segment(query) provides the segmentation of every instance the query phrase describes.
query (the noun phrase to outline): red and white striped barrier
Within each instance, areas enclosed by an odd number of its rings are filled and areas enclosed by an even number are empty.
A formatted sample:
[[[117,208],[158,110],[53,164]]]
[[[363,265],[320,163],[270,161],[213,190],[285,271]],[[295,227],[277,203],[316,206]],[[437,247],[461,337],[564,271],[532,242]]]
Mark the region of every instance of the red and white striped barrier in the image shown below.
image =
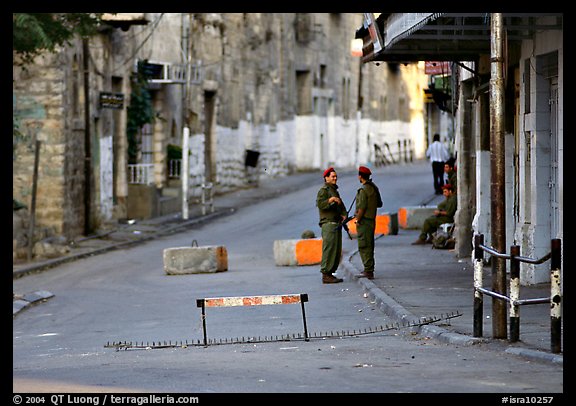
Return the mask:
[[[202,317],[204,341],[204,346],[208,345],[206,330],[206,320],[205,307],[222,307],[245,306],[265,305],[288,304],[301,303],[302,313],[304,325],[304,332],[305,340],[309,341],[306,323],[304,303],[308,301],[308,294],[285,294],[283,295],[244,296],[236,297],[221,297],[197,299],[197,307],[201,307],[202,311]]]
[[[243,306],[266,305],[299,303],[302,301],[301,294],[291,294],[289,295],[273,295],[259,296],[237,297],[204,298],[204,307],[220,307]]]

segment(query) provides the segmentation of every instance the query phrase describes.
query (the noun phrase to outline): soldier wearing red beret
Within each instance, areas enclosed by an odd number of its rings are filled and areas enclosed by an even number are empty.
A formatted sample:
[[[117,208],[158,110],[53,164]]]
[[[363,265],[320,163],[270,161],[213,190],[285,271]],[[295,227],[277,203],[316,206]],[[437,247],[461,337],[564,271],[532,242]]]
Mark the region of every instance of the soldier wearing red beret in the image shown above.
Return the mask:
[[[358,169],[358,179],[363,186],[357,190],[356,200],[356,209],[355,213],[358,241],[358,249],[364,268],[363,272],[357,276],[373,279],[375,266],[374,253],[374,237],[376,221],[377,209],[383,205],[380,193],[378,188],[371,179],[372,174],[370,169],[361,165]]]
[[[340,262],[342,253],[342,221],[346,219],[347,213],[346,208],[339,195],[337,183],[337,174],[332,166],[324,171],[323,175],[325,184],[318,190],[316,202],[319,212],[322,241],[322,256],[321,263],[322,283],[338,283],[344,280],[334,276]]]

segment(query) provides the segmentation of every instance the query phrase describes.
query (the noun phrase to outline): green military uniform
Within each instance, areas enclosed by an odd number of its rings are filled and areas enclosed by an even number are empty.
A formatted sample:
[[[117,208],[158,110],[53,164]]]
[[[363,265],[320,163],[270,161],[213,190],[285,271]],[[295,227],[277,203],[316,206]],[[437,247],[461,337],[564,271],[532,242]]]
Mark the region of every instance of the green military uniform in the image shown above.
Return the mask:
[[[329,197],[336,197],[340,198],[337,185],[326,183],[320,188],[317,194],[316,204],[319,210],[319,215],[320,219],[319,224],[321,228],[322,248],[321,273],[325,275],[332,275],[337,269],[341,260],[342,250],[342,229],[341,224],[342,220],[342,216],[346,216],[347,212],[344,204],[332,203],[328,203]]]
[[[456,170],[455,172],[452,168],[447,174],[447,179],[448,177],[446,184],[450,184],[452,187],[454,192],[455,191],[457,190],[457,177]]]
[[[429,234],[434,233],[441,224],[454,222],[454,217],[457,207],[457,199],[455,194],[453,194],[447,198],[447,199],[437,205],[438,210],[446,211],[447,215],[435,216],[428,217],[424,222],[422,228],[420,236],[420,240],[426,240]]]
[[[361,219],[361,221],[356,223],[358,244],[358,249],[364,268],[364,272],[373,274],[375,265],[374,256],[374,237],[376,222],[376,218],[377,208],[382,206],[382,203],[379,191],[372,181],[368,180],[358,189],[356,197],[356,214],[360,208],[364,210],[364,214]]]

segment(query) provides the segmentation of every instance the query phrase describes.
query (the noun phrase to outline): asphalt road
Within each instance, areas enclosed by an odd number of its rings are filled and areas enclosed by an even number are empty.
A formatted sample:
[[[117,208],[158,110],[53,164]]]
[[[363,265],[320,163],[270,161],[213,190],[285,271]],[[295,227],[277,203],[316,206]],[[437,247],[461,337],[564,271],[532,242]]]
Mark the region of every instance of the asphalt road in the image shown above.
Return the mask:
[[[318,266],[292,267],[275,267],[272,248],[274,240],[298,238],[305,228],[319,233],[315,198],[320,182],[311,182],[295,192],[239,208],[233,215],[220,218],[188,231],[156,239],[128,249],[114,251],[62,265],[40,273],[28,275],[13,281],[14,291],[48,290],[54,294],[53,298],[20,314],[13,322],[13,392],[133,392],[206,394],[211,393],[428,393],[446,394],[477,393],[505,394],[522,393],[556,394],[558,398],[563,391],[563,368],[485,349],[480,345],[470,347],[444,344],[413,333],[410,328],[390,329],[382,332],[351,337],[203,346],[199,345],[149,350],[115,350],[104,346],[110,341],[197,341],[202,339],[202,322],[196,298],[307,293],[310,301],[305,304],[307,326],[311,336],[317,332],[361,330],[386,325],[390,322],[354,281],[322,286]],[[207,308],[206,323],[208,337],[218,339],[292,334],[304,331],[300,305]],[[225,245],[228,252],[229,271],[215,274],[168,275],[163,272],[162,253],[165,248],[191,245],[194,239],[201,245]],[[429,166],[383,167],[374,176],[383,193],[385,207],[392,211],[399,206],[416,204],[430,194]],[[355,174],[341,174],[339,184],[346,204],[350,206],[358,184]],[[345,252],[353,249],[355,242],[344,239]]]

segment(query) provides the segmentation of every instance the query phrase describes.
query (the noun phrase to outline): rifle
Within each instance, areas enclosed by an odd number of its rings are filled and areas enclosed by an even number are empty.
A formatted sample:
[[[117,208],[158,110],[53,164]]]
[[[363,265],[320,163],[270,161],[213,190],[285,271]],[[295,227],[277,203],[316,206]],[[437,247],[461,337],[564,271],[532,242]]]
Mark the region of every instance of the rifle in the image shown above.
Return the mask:
[[[354,199],[351,204],[348,210],[347,211],[347,217],[346,219],[342,221],[341,225],[348,235],[350,240],[352,240],[353,239],[349,231],[349,227],[347,225],[348,222],[355,218],[355,215],[349,216],[348,215],[356,199],[356,197],[354,197]]]
[[[348,235],[350,240],[352,240],[353,239],[350,233],[347,223],[356,217],[354,216],[349,216],[341,223],[342,227],[346,232]]]

